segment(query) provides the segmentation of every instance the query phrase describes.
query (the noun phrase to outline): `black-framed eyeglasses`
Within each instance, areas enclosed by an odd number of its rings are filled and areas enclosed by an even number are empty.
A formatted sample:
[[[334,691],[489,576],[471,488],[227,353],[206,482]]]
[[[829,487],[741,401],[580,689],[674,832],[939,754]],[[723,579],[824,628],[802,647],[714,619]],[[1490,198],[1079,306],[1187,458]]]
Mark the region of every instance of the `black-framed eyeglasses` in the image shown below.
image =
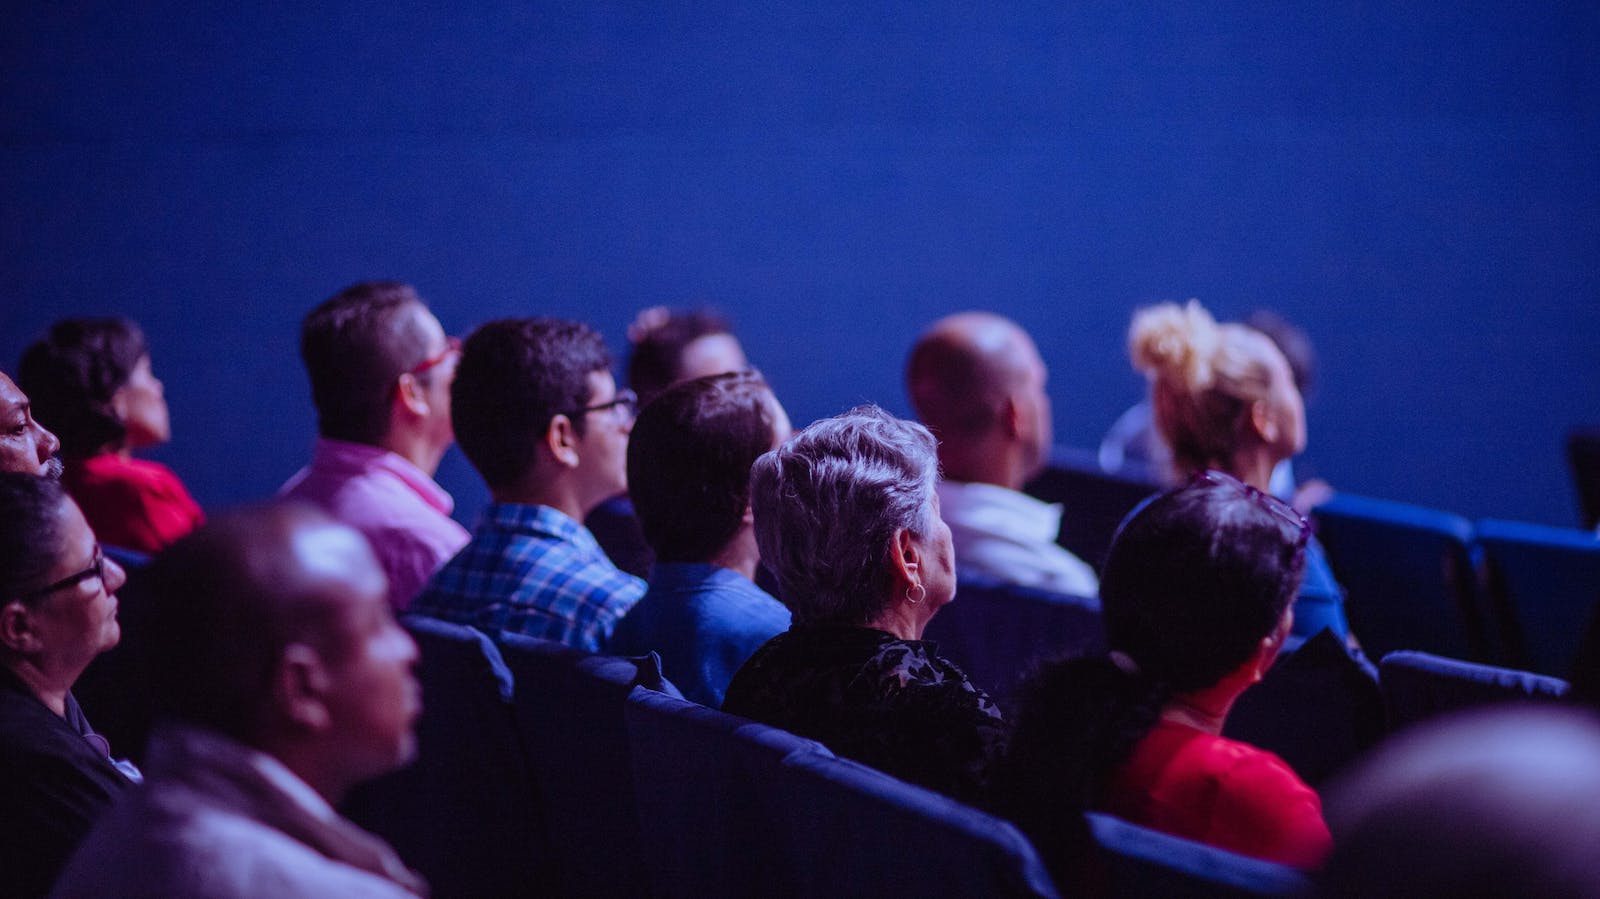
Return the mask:
[[[89,567],[52,583],[42,588],[20,595],[18,599],[25,600],[37,598],[78,584],[91,578],[98,577],[104,581],[105,571],[105,557],[100,545],[96,543],[91,563]]]
[[[1299,532],[1295,545],[1296,549],[1303,549],[1308,545],[1312,532],[1311,523],[1286,503],[1276,497],[1261,491],[1253,486],[1225,473],[1213,470],[1204,470],[1195,473],[1190,482],[1192,484],[1200,483],[1225,484],[1239,487],[1261,507],[1280,519],[1292,524]]]
[[[609,411],[615,416],[623,420],[630,420],[636,416],[638,407],[638,398],[635,392],[630,389],[624,389],[617,392],[614,398],[608,401],[583,407],[564,413],[570,417],[575,417],[595,412]]]

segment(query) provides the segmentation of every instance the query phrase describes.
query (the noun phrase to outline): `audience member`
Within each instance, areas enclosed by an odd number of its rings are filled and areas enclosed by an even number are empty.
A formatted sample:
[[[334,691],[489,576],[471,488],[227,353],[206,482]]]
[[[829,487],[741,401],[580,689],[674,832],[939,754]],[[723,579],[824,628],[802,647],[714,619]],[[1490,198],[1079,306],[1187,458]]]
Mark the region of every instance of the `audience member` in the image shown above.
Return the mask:
[[[1224,474],[1206,471],[1188,486],[1167,492],[1141,508],[1124,525],[1109,550],[1100,589],[1109,654],[1059,662],[1040,670],[1025,691],[1009,756],[996,777],[997,806],[1025,830],[1064,883],[1080,875],[1086,851],[1081,812],[1097,808],[1137,824],[1259,858],[1305,867],[1317,866],[1330,846],[1318,796],[1277,756],[1220,735],[1232,704],[1273,662],[1291,629],[1293,598],[1302,575],[1308,526],[1290,507]]]
[[[452,441],[450,391],[459,355],[459,343],[448,336],[412,287],[392,280],[351,285],[315,308],[303,319],[300,346],[318,414],[319,435],[310,464],[291,478],[279,492],[285,498],[313,502],[341,522],[358,529],[369,541],[388,578],[391,606],[403,611],[439,567],[466,544],[469,534],[450,517],[454,500],[432,478]]]
[[[675,311],[659,306],[642,310],[627,331],[631,349],[628,365],[628,385],[637,395],[642,407],[670,385],[702,376],[747,370],[748,364],[738,340],[730,332],[727,322],[710,310]],[[647,577],[656,558],[645,537],[629,495],[620,494],[604,501],[586,516],[585,523],[610,558],[620,569],[640,577]]]
[[[625,455],[636,403],[631,391],[617,391],[610,369],[611,359],[599,334],[581,323],[550,319],[508,319],[484,324],[466,340],[452,393],[454,428],[462,450],[487,483],[492,498],[466,547],[440,570],[414,605],[417,612],[474,626],[493,634],[503,630],[562,642],[589,651],[604,650],[618,622],[644,594],[644,582],[617,569],[581,522],[596,505],[626,488]]]
[[[1013,322],[991,313],[967,312],[940,319],[921,336],[911,351],[907,367],[908,390],[918,415],[939,440],[939,459],[945,478],[938,486],[943,518],[950,527],[961,569],[1007,583],[1084,596],[1095,596],[1097,580],[1092,568],[1057,544],[1063,508],[1040,501],[1020,492],[1024,482],[1043,469],[1052,447],[1051,401],[1045,390],[1046,369],[1030,337]]]
[[[417,647],[393,619],[383,572],[362,535],[309,506],[292,503],[228,514],[165,552],[150,568],[152,647],[149,675],[165,721],[151,738],[148,786],[127,796],[102,818],[66,869],[53,895],[66,899],[146,896],[240,899],[244,897],[410,897],[427,891],[385,843],[338,816],[333,807],[351,786],[401,766],[414,754],[413,723],[420,710],[420,691],[412,673]]]
[[[104,557],[86,520],[59,482],[28,474],[0,472],[0,610],[0,772],[0,896],[36,897],[45,895],[73,850],[101,814],[139,775],[129,764],[112,761],[107,743],[93,732],[70,689],[94,657],[115,645],[120,637],[115,592],[125,581],[123,570],[112,560]]]
[[[821,741],[834,751],[920,785],[971,801],[980,794],[991,762],[1001,750],[1008,730],[995,703],[921,637],[926,624],[955,594],[955,572],[950,530],[939,517],[935,440],[924,426],[895,418],[874,407],[860,407],[837,417],[816,422],[755,462],[751,476],[751,498],[760,553],[779,581],[782,598],[793,614],[793,626],[761,647],[732,678],[723,709]]]
[[[1476,710],[1418,726],[1375,750],[1328,791],[1328,820],[1336,839],[1322,876],[1320,896],[1376,899],[1529,896],[1574,899],[1600,897],[1600,802],[1600,727],[1592,716],[1551,706]]]
[[[1129,339],[1132,363],[1149,377],[1155,422],[1172,451],[1175,468],[1183,476],[1211,468],[1226,472],[1259,490],[1268,493],[1274,466],[1302,451],[1306,442],[1304,406],[1283,353],[1263,333],[1239,324],[1218,324],[1196,300],[1182,306],[1170,302],[1141,310],[1133,317]],[[1295,604],[1294,645],[1329,627],[1343,640],[1350,637],[1343,606],[1343,593],[1316,538],[1307,545],[1305,580]]]
[[[33,418],[31,401],[4,372],[0,372],[0,471],[25,473],[59,480],[63,473],[63,464],[57,454],[61,444],[56,436]]]
[[[752,582],[760,559],[750,503],[750,468],[756,459],[790,437],[791,426],[784,410],[758,373],[733,373],[698,378],[667,389],[641,411],[631,435],[626,458],[630,493],[656,558],[645,597],[619,622],[610,651],[631,656],[658,650],[666,676],[690,699],[717,708],[734,673],[763,643],[790,627],[790,611]]]
[[[46,337],[30,345],[23,354],[17,378],[37,405],[36,412],[59,437],[65,465],[64,481],[98,538],[110,545],[143,553],[156,553],[203,522],[203,512],[173,471],[158,463],[134,458],[132,452],[167,442],[172,434],[162,384],[153,374],[147,340],[138,325],[125,318],[66,319],[53,325]]]

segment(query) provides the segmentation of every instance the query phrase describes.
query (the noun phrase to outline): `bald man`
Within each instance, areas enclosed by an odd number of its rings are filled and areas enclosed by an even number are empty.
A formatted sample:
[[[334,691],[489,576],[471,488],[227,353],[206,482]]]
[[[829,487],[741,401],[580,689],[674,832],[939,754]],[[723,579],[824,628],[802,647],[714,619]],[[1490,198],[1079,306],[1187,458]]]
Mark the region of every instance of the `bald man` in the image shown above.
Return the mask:
[[[939,440],[939,455],[944,478],[938,488],[943,517],[952,530],[959,570],[1006,582],[1067,594],[1095,596],[1099,587],[1093,569],[1057,544],[1062,507],[1043,503],[1021,492],[1022,485],[1045,466],[1053,441],[1050,398],[1045,391],[1047,371],[1032,340],[1019,326],[1004,317],[984,312],[964,312],[936,321],[915,343],[907,364],[908,392],[918,415]]]
[[[60,445],[58,438],[34,419],[29,399],[4,372],[0,372],[0,471],[11,471],[59,479],[63,470],[63,464],[57,455]]]
[[[352,786],[406,764],[415,753],[413,725],[420,710],[420,691],[412,673],[417,647],[391,614],[386,577],[362,535],[309,506],[287,504],[228,514],[173,546],[149,568],[149,675],[166,723],[151,737],[146,788],[113,806],[80,847],[52,894],[58,897],[184,896],[193,899],[305,896],[397,898],[426,894],[426,888],[385,843],[339,816],[333,807]]]

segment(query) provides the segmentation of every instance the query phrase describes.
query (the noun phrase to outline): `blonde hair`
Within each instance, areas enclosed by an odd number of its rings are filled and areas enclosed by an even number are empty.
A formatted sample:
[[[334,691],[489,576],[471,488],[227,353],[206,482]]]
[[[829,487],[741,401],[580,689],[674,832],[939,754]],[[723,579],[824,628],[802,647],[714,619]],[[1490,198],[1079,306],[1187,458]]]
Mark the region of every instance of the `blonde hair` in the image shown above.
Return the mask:
[[[1207,468],[1229,468],[1247,432],[1252,404],[1270,397],[1270,374],[1263,350],[1271,345],[1268,337],[1243,325],[1218,323],[1196,299],[1181,306],[1170,302],[1138,310],[1131,321],[1128,349],[1135,368],[1149,376],[1155,423],[1170,447],[1180,474]]]

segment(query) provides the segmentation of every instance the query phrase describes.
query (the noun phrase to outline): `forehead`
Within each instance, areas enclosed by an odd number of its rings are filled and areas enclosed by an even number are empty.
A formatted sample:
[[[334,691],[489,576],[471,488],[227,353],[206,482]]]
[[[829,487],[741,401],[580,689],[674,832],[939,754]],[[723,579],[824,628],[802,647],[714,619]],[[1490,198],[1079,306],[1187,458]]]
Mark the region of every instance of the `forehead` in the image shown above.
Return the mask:
[[[27,403],[27,398],[7,375],[0,373],[0,414],[8,413],[20,406]]]
[[[587,373],[587,381],[589,388],[589,404],[607,402],[615,398],[616,391],[615,380],[612,374],[606,370],[598,370]]]

